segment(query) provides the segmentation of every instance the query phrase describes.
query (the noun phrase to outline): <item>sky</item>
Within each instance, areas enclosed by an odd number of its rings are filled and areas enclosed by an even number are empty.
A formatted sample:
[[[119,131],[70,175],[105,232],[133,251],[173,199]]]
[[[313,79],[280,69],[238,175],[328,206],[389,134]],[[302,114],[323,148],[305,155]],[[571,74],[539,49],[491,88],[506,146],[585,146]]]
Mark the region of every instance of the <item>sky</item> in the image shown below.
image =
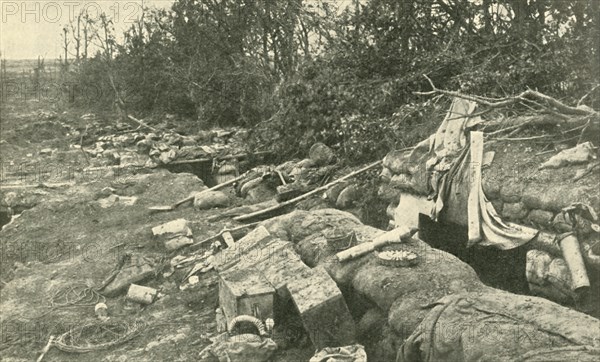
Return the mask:
[[[62,28],[77,16],[85,8],[93,18],[102,12],[106,13],[114,20],[116,33],[120,34],[134,22],[142,13],[142,6],[170,7],[174,0],[104,0],[84,1],[62,0],[0,0],[0,50],[6,59],[35,59],[39,56],[47,60],[56,59],[63,53],[61,36]]]
[[[169,8],[175,0],[89,0],[85,1],[67,0],[0,0],[0,51],[5,59],[35,59],[39,56],[47,60],[58,59],[63,53],[63,43],[61,35],[63,27],[73,21],[81,11],[86,10],[93,19],[103,12],[109,15],[114,21],[117,38],[134,22],[141,16],[143,7]],[[329,0],[329,2],[335,2],[338,8],[342,9],[351,4],[353,0]],[[305,4],[315,0],[304,0]],[[70,58],[74,57],[71,53]]]

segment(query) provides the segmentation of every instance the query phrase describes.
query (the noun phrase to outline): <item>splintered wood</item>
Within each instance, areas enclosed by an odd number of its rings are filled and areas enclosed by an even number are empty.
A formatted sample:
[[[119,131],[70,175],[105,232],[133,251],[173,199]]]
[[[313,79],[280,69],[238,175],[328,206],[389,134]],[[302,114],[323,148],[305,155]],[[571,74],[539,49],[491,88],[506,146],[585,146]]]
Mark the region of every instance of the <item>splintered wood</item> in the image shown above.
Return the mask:
[[[223,250],[215,256],[214,265],[220,276],[219,293],[219,301],[228,322],[239,314],[255,315],[262,320],[273,317],[273,305],[284,306],[291,298],[315,347],[319,349],[328,346],[343,346],[354,342],[355,329],[354,322],[346,305],[340,290],[324,269],[320,267],[312,269],[303,263],[290,242],[280,240],[272,237],[264,227],[260,226],[240,240],[232,247]]]

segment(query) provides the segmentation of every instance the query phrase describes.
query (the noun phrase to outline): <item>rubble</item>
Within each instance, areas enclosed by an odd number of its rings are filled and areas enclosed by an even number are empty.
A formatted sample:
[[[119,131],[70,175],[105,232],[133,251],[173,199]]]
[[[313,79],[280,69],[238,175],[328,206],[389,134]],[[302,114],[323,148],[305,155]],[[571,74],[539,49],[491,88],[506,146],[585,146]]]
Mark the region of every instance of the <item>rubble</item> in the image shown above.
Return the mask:
[[[371,360],[399,360],[436,359],[452,356],[517,358],[513,346],[526,356],[545,355],[547,345],[558,346],[558,355],[581,357],[598,348],[589,331],[575,329],[578,324],[595,327],[598,320],[534,297],[504,293],[483,284],[475,271],[453,255],[433,248],[412,234],[419,223],[419,212],[427,214],[435,201],[427,200],[427,174],[418,167],[421,155],[407,150],[390,152],[384,160],[353,171],[341,169],[332,150],[324,144],[314,144],[306,159],[289,161],[278,166],[264,165],[239,176],[249,165],[236,162],[237,156],[245,152],[238,138],[240,130],[203,131],[193,135],[181,135],[152,126],[149,133],[124,124],[115,128],[124,131],[84,142],[75,152],[91,156],[89,168],[111,163],[115,168],[101,168],[103,175],[115,175],[120,166],[159,167],[213,162],[217,188],[236,185],[235,194],[206,187],[195,175],[181,173],[175,176],[165,170],[148,170],[106,183],[103,179],[59,191],[40,186],[40,194],[29,194],[34,214],[23,219],[40,218],[40,228],[65,226],[45,213],[36,213],[42,208],[52,208],[57,215],[72,208],[94,218],[71,235],[55,235],[48,243],[64,238],[75,245],[74,250],[85,250],[87,239],[98,239],[98,269],[91,271],[89,252],[76,260],[91,295],[110,298],[111,315],[129,323],[131,315],[162,323],[161,328],[145,328],[135,332],[144,335],[144,342],[117,350],[132,359],[143,351],[155,359],[157,350],[171,348],[172,343],[196,347],[193,358],[214,334],[218,334],[200,356],[226,361],[267,360],[290,357],[276,350],[292,348],[305,352],[319,349],[310,361],[348,360],[365,361],[368,352]],[[554,185],[541,194],[536,185],[484,177],[482,187],[500,215],[549,229],[575,232],[560,242],[552,233],[549,251],[534,249],[527,253],[527,279],[531,293],[568,303],[582,298],[581,288],[588,289],[595,280],[592,274],[586,284],[583,271],[593,265],[595,244],[572,239],[577,235],[595,235],[594,226],[573,200],[590,203],[591,216],[598,203],[579,189],[564,191],[564,185]],[[361,223],[359,219],[347,212],[323,206],[348,209],[356,205],[364,191],[350,178],[384,164],[380,178],[388,183],[379,190],[389,203],[388,214],[395,219],[394,229],[387,232]],[[2,284],[2,291],[10,296],[31,286],[31,290],[69,285],[75,275],[70,254],[59,254],[53,262],[10,264],[17,281]],[[505,155],[497,149],[483,153],[484,175],[503,165]],[[510,321],[516,321],[535,338],[530,342],[508,340],[503,332],[513,330]],[[467,321],[474,334],[458,339],[438,331],[449,326],[464,326]],[[21,192],[3,194],[6,209],[24,205]],[[19,222],[20,242],[38,237],[38,229]],[[89,316],[92,305],[99,321],[108,321],[106,304],[93,301],[86,310]],[[64,321],[76,316],[75,308],[64,308],[56,315]],[[43,280],[22,278],[36,268],[44,270]],[[112,271],[105,270],[116,261],[106,255],[114,252],[121,259]],[[496,345],[487,340],[490,329],[498,339]],[[85,196],[73,203],[68,198],[78,192]],[[147,205],[171,202],[188,194],[186,198],[164,206]],[[563,324],[532,314],[557,317]],[[107,276],[96,290],[100,271]],[[414,149],[428,148],[429,138]],[[195,210],[179,206],[193,201]],[[79,222],[75,213],[68,213],[71,222]],[[243,225],[235,222],[269,218]],[[585,346],[579,354],[572,354],[577,345]],[[450,165],[446,160],[437,165],[441,170]],[[146,211],[173,211],[171,219],[163,213]],[[168,323],[186,326],[173,331]],[[149,228],[157,244],[148,242]],[[115,354],[97,358],[115,359]],[[281,341],[282,330],[289,342]],[[468,321],[458,320],[461,312]],[[11,306],[22,311],[27,307]]]
[[[125,258],[126,260],[124,264],[117,270],[117,273],[109,283],[101,290],[102,294],[108,297],[112,297],[117,295],[128,289],[131,284],[140,282],[149,278],[155,274],[154,264],[150,260],[138,255],[132,255]]]

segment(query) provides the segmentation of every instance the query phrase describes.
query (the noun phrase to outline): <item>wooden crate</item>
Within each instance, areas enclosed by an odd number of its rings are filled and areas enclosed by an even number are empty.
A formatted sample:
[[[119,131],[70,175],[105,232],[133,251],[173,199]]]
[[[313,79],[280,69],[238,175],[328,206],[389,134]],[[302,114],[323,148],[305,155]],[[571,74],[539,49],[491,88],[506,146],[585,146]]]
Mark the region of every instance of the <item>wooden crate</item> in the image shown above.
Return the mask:
[[[219,303],[221,307],[228,324],[234,318],[239,315],[252,315],[262,320],[269,318],[273,318],[273,307],[275,291],[271,284],[265,279],[259,271],[254,268],[248,268],[244,270],[234,270],[220,273],[219,288]]]
[[[287,288],[295,305],[299,312],[305,328],[315,348],[320,349],[330,347],[350,345],[355,342],[355,324],[340,290],[322,266],[313,269],[307,274],[288,283]]]
[[[259,226],[235,243],[233,247],[229,247],[216,254],[213,264],[214,268],[219,272],[227,270],[239,263],[247,259],[246,255],[256,250],[261,250],[268,241],[272,239],[271,235],[264,226]]]

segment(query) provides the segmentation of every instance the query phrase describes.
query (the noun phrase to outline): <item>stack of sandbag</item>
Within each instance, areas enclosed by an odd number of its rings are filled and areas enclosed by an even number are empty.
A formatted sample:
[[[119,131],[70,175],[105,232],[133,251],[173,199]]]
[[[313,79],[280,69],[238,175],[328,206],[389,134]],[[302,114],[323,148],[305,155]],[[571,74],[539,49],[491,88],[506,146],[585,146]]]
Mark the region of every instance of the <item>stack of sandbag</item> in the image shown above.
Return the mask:
[[[503,361],[596,361],[600,359],[600,320],[559,305],[542,298],[512,294],[504,291],[495,290],[485,293],[463,293],[446,297],[433,304],[427,316],[399,350],[396,361],[480,361],[484,360]]]
[[[430,247],[422,241],[414,239],[402,245],[409,250],[419,255],[420,263],[413,267],[391,267],[380,264],[372,253],[363,257],[340,263],[334,255],[341,250],[328,241],[328,235],[345,231],[354,233],[354,240],[347,247],[371,240],[384,231],[362,224],[353,214],[335,209],[321,209],[308,212],[299,210],[285,215],[267,220],[263,224],[271,233],[283,239],[295,242],[303,261],[310,266],[322,265],[343,290],[352,290],[352,296],[347,301],[353,313],[352,301],[363,301],[361,308],[365,306],[381,311],[384,323],[360,323],[362,312],[355,316],[359,325],[370,325],[371,330],[361,332],[367,335],[381,333],[386,345],[380,348],[388,354],[377,355],[377,360],[386,360],[393,359],[399,342],[410,335],[427,313],[421,306],[432,303],[447,294],[465,291],[484,291],[488,288],[480,281],[472,268],[452,255]]]
[[[322,209],[309,212],[297,210],[291,213],[267,220],[263,224],[272,234],[295,243],[303,261],[310,266],[322,265],[341,288],[348,291],[347,301],[358,325],[370,329],[359,331],[364,335],[378,336],[380,342],[375,351],[371,351],[377,360],[393,360],[400,345],[407,337],[419,334],[419,339],[413,338],[415,347],[407,343],[405,350],[419,351],[417,341],[430,337],[432,329],[426,324],[439,309],[430,309],[446,297],[468,295],[466,303],[476,302],[467,312],[479,313],[470,321],[474,326],[491,310],[499,313],[490,315],[490,323],[501,317],[509,321],[514,320],[519,321],[527,314],[528,321],[539,322],[539,332],[551,336],[554,331],[565,334],[568,338],[558,337],[558,346],[574,345],[567,339],[572,337],[551,320],[567,320],[571,318],[582,326],[597,326],[597,320],[540,298],[516,295],[485,286],[470,266],[448,253],[435,249],[416,238],[402,243],[403,248],[418,255],[420,263],[411,267],[395,267],[381,264],[373,253],[340,264],[335,255],[341,245],[328,242],[328,234],[338,234],[342,231],[353,232],[354,240],[347,247],[367,242],[384,231],[364,225],[350,213],[334,209]],[[541,345],[534,341],[517,345],[521,354],[538,349]],[[493,309],[488,305],[481,308],[477,307],[478,299],[472,298],[480,298],[491,303],[497,298]],[[430,360],[465,360],[449,353],[451,359],[435,354]],[[572,336],[588,336],[591,332],[578,332],[573,329]],[[503,328],[512,333],[512,328],[508,322]],[[453,354],[454,347],[451,343],[448,348]],[[575,329],[575,323],[570,323],[569,328]],[[360,301],[358,306],[353,306],[353,301]],[[523,330],[530,331],[532,327],[528,326]],[[582,344],[590,342],[584,338]],[[378,320],[377,324],[367,321]],[[465,302],[460,302],[459,306],[463,306]],[[478,309],[484,309],[488,312],[482,312]],[[445,331],[451,326],[447,325]]]

